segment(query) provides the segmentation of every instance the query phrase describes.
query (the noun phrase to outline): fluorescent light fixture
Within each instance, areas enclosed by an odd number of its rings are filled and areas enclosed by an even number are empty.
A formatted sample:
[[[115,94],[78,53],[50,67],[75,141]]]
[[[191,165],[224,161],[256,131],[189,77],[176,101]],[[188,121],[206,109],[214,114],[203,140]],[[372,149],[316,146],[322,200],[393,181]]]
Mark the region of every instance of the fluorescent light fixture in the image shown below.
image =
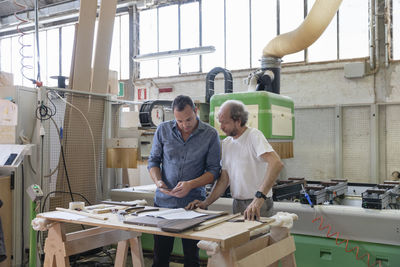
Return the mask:
[[[191,55],[196,55],[215,52],[215,47],[213,46],[204,46],[202,47],[197,47],[184,49],[167,51],[162,52],[145,54],[141,55],[138,55],[134,57],[133,58],[134,61],[138,62],[150,60],[154,60],[166,58],[177,57]]]

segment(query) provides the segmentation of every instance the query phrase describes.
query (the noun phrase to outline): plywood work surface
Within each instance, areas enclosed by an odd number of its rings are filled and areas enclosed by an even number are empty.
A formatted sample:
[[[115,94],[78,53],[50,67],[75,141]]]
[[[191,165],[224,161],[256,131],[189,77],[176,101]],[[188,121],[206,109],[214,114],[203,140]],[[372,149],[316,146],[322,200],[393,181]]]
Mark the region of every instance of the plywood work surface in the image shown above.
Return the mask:
[[[155,227],[126,224],[120,221],[117,214],[105,214],[109,218],[106,220],[101,220],[90,218],[84,218],[77,220],[68,220],[64,219],[47,217],[46,213],[38,214],[38,217],[46,217],[48,220],[96,226],[137,232],[161,235],[200,240],[219,242],[224,249],[236,246],[241,243],[246,242],[250,239],[250,231],[266,224],[257,221],[229,222],[225,221],[211,227],[199,231],[189,230],[179,233],[164,232],[159,228]]]

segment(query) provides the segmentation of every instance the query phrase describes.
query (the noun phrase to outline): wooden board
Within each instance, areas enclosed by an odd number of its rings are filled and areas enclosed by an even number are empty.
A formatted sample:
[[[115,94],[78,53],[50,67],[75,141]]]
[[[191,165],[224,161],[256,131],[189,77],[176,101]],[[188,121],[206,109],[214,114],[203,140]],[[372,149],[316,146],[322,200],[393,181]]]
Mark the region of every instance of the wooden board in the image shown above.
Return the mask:
[[[293,146],[293,142],[270,142],[271,145],[276,152],[280,157],[282,159],[292,158],[294,157]]]
[[[222,248],[227,249],[237,246],[250,240],[250,231],[251,231],[267,224],[255,221],[235,222],[223,222],[215,226],[199,231],[189,230],[179,233],[165,232],[160,229],[155,227],[126,224],[120,221],[117,214],[107,214],[109,220],[100,220],[89,218],[81,219],[77,221],[62,219],[48,219],[56,221],[105,227],[110,228],[125,230],[135,231],[143,233],[163,235],[198,240],[202,240],[218,242],[220,243]],[[40,213],[37,217],[43,217]]]
[[[12,244],[12,231],[13,233],[12,224],[12,220],[13,216],[12,211],[13,211],[12,204],[12,192],[10,188],[11,178],[8,176],[4,177],[0,177],[0,198],[4,204],[0,209],[0,216],[2,223],[5,244],[6,246],[6,252],[7,256],[6,260],[0,263],[0,267],[6,267],[11,266]]]
[[[100,11],[97,34],[96,44],[92,77],[92,81],[91,92],[98,93],[106,94],[108,89],[109,67],[110,58],[112,41],[113,33],[114,23],[116,12],[116,8],[117,0],[102,0],[101,2]]]
[[[106,160],[106,164],[107,168],[137,168],[137,156],[138,152],[137,148],[107,148]]]
[[[76,90],[85,91],[89,91],[91,83],[91,72],[92,54],[93,48],[94,32],[97,10],[97,0],[86,0],[84,1],[80,1],[80,12],[79,19],[76,36],[74,55],[72,65],[74,71],[73,75],[73,79],[72,88]]]

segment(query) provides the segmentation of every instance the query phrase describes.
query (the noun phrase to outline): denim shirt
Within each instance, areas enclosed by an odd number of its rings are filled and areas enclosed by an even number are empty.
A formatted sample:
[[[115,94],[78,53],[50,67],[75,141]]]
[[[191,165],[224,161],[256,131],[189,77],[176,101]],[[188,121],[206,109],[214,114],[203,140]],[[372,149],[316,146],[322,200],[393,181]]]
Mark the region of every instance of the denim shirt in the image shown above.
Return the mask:
[[[215,181],[219,177],[221,153],[219,137],[217,131],[212,127],[204,123],[197,118],[198,126],[185,142],[182,137],[175,120],[165,122],[159,125],[155,133],[152,147],[148,163],[148,169],[158,166],[161,170],[161,176],[163,181],[169,189],[173,189],[180,181],[187,181],[195,179],[207,172],[212,173]],[[154,202],[156,206],[170,208],[182,208],[195,199],[204,200],[206,195],[204,186],[192,189],[184,198],[178,198],[164,194],[157,189]]]

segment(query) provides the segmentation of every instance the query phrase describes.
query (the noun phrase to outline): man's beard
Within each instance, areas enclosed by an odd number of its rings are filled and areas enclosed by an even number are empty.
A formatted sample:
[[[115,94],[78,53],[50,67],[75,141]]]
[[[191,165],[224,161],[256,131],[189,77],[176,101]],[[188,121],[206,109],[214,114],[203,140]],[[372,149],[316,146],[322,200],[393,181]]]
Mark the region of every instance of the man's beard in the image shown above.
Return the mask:
[[[227,135],[230,136],[234,137],[235,136],[238,134],[238,129],[234,128],[234,129],[230,131]]]

